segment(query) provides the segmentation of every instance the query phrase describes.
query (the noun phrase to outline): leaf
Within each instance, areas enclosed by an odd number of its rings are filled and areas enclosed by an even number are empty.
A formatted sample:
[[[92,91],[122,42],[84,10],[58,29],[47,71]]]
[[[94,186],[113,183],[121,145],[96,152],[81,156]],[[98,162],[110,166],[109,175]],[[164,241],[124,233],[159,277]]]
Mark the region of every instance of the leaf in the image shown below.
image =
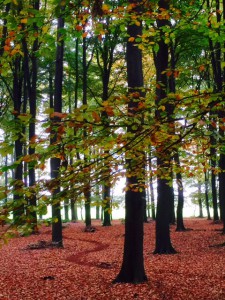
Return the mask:
[[[101,121],[101,119],[98,113],[94,111],[93,110],[92,115],[93,117],[95,122],[97,123]]]
[[[202,64],[199,68],[200,73],[201,72],[205,71],[205,66],[203,65]]]
[[[159,110],[165,111],[166,107],[163,105],[162,104],[159,108]]]
[[[107,106],[106,105],[105,110],[108,116],[114,116],[114,112],[113,107],[109,106]]]
[[[128,41],[130,42],[134,42],[135,40],[135,38],[133,37],[129,37]]]
[[[23,20],[22,18],[20,22],[23,24],[27,24],[28,20],[27,18],[23,18]]]
[[[104,12],[108,12],[110,8],[109,5],[105,4],[102,5],[102,9]]]
[[[67,113],[55,112],[54,111],[51,115],[51,119],[52,118],[56,117],[62,119],[67,117],[69,115]]]

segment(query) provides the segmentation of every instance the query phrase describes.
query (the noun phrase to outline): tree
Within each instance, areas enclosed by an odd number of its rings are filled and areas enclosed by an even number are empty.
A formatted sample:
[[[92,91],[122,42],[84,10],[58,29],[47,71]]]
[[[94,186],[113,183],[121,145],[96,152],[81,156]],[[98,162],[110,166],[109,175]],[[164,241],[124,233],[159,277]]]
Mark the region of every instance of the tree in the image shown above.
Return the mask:
[[[176,252],[171,243],[170,236],[170,215],[173,196],[171,186],[171,167],[170,163],[171,159],[171,151],[169,148],[168,154],[161,150],[162,147],[158,147],[157,154],[157,167],[158,171],[157,178],[157,202],[156,225],[156,246],[153,254],[172,254]],[[168,11],[169,7],[169,1],[158,1],[159,12],[159,16],[156,23],[160,33],[160,39],[158,43],[158,50],[155,55],[156,75],[157,86],[156,91],[156,104],[158,108],[156,112],[156,120],[162,121],[161,110],[162,101],[166,99],[167,95],[167,78],[166,71],[168,68],[168,45],[165,41],[164,27],[169,27],[168,18],[162,14]],[[164,106],[165,108],[166,118],[168,122],[173,122],[171,115],[173,114],[173,106],[169,103],[165,102]],[[165,145],[163,145],[164,149]]]
[[[58,18],[57,33],[57,38],[56,57],[54,89],[54,111],[52,121],[52,135],[50,143],[52,145],[59,146],[60,135],[59,132],[61,118],[60,117],[60,113],[62,113],[62,93],[63,71],[64,47],[64,40],[62,34],[62,30],[64,27],[64,17],[65,7],[59,3],[60,15]],[[52,241],[56,246],[61,247],[63,246],[62,229],[61,213],[60,206],[60,199],[59,195],[61,190],[60,183],[60,173],[61,159],[57,157],[52,157],[50,161],[51,165],[51,178],[53,182],[52,193]]]
[[[143,251],[143,222],[144,202],[143,191],[144,161],[144,157],[138,146],[138,148],[134,146],[131,150],[131,158],[126,158],[127,176],[127,190],[125,196],[125,237],[123,259],[121,270],[115,279],[114,283],[118,282],[139,283],[146,281],[147,279],[144,268]],[[126,56],[127,62],[128,94],[129,98],[128,109],[128,119],[133,119],[127,129],[128,133],[130,133],[134,136],[140,133],[139,125],[135,124],[135,120],[137,117],[138,105],[144,96],[143,89],[142,52],[135,43],[135,38],[142,35],[141,19],[139,17],[142,7],[142,1],[138,1],[130,0],[129,2],[132,6],[130,14],[137,21],[136,25],[131,18],[127,28],[128,38]]]
[[[27,95],[29,102],[29,111],[31,118],[29,125],[29,147],[28,152],[31,157],[35,157],[35,148],[36,126],[36,121],[37,99],[37,77],[38,73],[37,54],[36,54],[39,47],[38,38],[36,37],[33,42],[32,46],[32,50],[29,56],[28,47],[26,37],[23,37],[22,42],[23,49],[24,55],[24,85],[26,90],[23,93]],[[37,233],[37,217],[36,208],[37,204],[35,187],[36,183],[35,165],[36,163],[34,159],[28,163],[28,167],[29,183],[30,191],[28,199],[28,206],[27,213],[30,220],[33,233]],[[38,27],[35,21],[29,30],[35,35],[38,36]],[[34,1],[33,6],[35,11],[38,17],[40,3],[38,1]]]

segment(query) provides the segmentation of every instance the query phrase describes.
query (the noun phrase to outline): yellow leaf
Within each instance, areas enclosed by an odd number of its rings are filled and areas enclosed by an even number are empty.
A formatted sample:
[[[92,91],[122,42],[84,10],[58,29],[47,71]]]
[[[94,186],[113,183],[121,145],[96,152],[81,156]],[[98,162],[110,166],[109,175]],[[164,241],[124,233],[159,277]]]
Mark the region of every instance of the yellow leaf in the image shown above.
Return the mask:
[[[27,24],[27,20],[28,22],[27,18],[23,18],[25,19],[21,19],[21,23],[23,24]]]
[[[15,49],[13,49],[10,54],[13,56],[17,53],[19,52]]]
[[[139,44],[138,47],[140,50],[145,50],[145,46],[143,44]]]
[[[170,43],[170,39],[168,38],[165,39],[165,44],[169,44]]]
[[[76,121],[81,122],[83,122],[84,119],[82,115],[78,115],[77,117],[76,115]]]
[[[159,108],[160,110],[165,111],[165,106],[161,105]]]
[[[20,50],[21,47],[18,43],[15,47],[16,50]]]
[[[49,26],[43,26],[42,29],[42,31],[44,34],[48,32],[49,28]]]
[[[54,109],[52,108],[48,108],[44,110],[44,114],[52,114],[54,111]]]
[[[109,11],[109,6],[105,4],[102,5],[102,10],[105,11]]]

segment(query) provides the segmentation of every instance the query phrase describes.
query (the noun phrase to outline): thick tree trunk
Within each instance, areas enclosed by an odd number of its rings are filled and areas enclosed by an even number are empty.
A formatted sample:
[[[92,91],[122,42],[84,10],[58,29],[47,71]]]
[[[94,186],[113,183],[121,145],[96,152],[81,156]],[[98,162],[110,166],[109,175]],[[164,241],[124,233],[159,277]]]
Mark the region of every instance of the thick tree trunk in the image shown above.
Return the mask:
[[[143,219],[144,201],[143,192],[139,190],[140,184],[140,179],[144,182],[145,169],[144,168],[144,157],[140,149],[131,149],[134,158],[127,160],[127,174],[133,174],[139,170],[140,178],[137,175],[127,176],[127,189],[125,196],[125,236],[123,260],[121,269],[114,282],[140,283],[146,281],[147,279],[144,268],[143,249]],[[129,94],[131,99],[128,105],[128,113],[131,118],[135,119],[135,108],[137,108],[140,97],[144,96],[142,91],[143,85],[142,58],[142,51],[134,44],[136,43],[127,41],[127,69]],[[142,35],[142,27],[135,24],[128,24],[128,36],[134,38]],[[138,1],[130,0],[129,3],[138,5],[132,10],[134,14],[140,14],[142,1]],[[134,136],[139,134],[138,130],[132,130],[132,126],[128,126],[128,132],[133,134]],[[136,99],[133,99],[134,95]]]
[[[170,187],[172,178],[170,180],[165,178],[171,174],[171,167],[170,162],[172,157],[170,151],[162,152],[161,148],[165,147],[167,145],[163,144],[156,148],[157,152],[157,167],[159,171],[157,178],[157,188],[158,196],[157,203],[156,226],[156,245],[154,253],[157,254],[170,254],[176,253],[175,249],[172,247],[170,239],[170,230],[171,210],[173,199],[173,194]],[[165,72],[168,68],[169,51],[168,46],[165,42],[164,37],[165,39],[163,28],[170,25],[169,20],[162,18],[158,18],[157,22],[157,26],[160,32],[160,39],[158,43],[159,49],[157,53],[155,53],[156,79],[157,83],[156,94],[156,106],[160,107],[162,99],[165,99],[167,95],[167,88],[168,84],[167,77]],[[165,103],[165,111],[167,115],[168,126],[169,126],[170,121],[173,125],[173,106],[168,103]],[[159,14],[164,10],[169,10],[169,1],[163,0],[158,2],[159,10]],[[156,119],[161,120],[161,111],[158,109],[156,112]],[[168,133],[171,131],[168,127]]]
[[[148,280],[145,274],[143,256],[143,216],[144,202],[141,197],[141,193],[135,192],[130,190],[126,192],[125,199],[125,212],[126,210],[125,219],[125,239],[123,259],[121,270],[114,282],[135,283],[140,283]],[[134,177],[134,181],[130,179],[130,183],[133,181],[136,185],[136,180]]]
[[[172,254],[176,253],[176,252],[171,243],[170,236],[170,230],[169,221],[170,215],[169,211],[170,203],[170,198],[166,196],[170,193],[170,188],[168,185],[168,181],[164,179],[160,179],[159,181],[158,179],[158,185],[157,189],[158,193],[157,212],[156,217],[156,244],[154,252],[154,254]],[[160,161],[158,163],[160,166]]]
[[[61,210],[60,199],[57,197],[60,192],[60,168],[61,162],[60,158],[54,157],[50,159],[51,173],[51,179],[55,181],[54,188],[52,192],[52,219],[53,217],[52,226],[52,242],[58,246],[58,247],[62,247],[63,245],[62,229]],[[61,16],[58,19],[58,28],[57,41],[58,41],[56,53],[55,79],[54,86],[54,112],[62,112],[62,93],[63,71],[64,45],[64,42],[62,38],[60,30],[64,27],[64,20]],[[51,145],[58,143],[57,138],[57,131],[53,131],[51,141]],[[59,117],[53,117],[53,124],[57,127],[60,121]]]

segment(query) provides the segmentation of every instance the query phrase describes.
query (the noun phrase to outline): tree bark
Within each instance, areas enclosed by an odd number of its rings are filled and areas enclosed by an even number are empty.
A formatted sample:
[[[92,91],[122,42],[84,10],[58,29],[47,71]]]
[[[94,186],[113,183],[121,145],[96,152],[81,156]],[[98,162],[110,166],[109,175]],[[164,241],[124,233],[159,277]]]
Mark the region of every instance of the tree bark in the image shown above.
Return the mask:
[[[61,162],[60,158],[54,157],[50,159],[51,173],[51,179],[55,182],[53,191],[52,192],[52,219],[53,217],[52,226],[52,242],[59,247],[63,247],[62,225],[61,214],[61,210],[60,199],[58,199],[58,195],[60,192],[60,168]],[[64,41],[61,34],[60,30],[64,27],[64,20],[63,16],[58,18],[57,37],[56,62],[55,70],[54,93],[54,112],[62,112],[62,94],[63,72],[64,47]],[[51,144],[60,147],[58,144],[58,136],[57,131],[58,130],[54,129],[52,133]],[[53,127],[57,128],[60,123],[60,118],[54,117],[52,121],[54,126]],[[61,7],[62,11],[63,11],[64,7]]]
[[[90,180],[90,176],[87,172],[87,176],[84,184],[84,188],[85,208],[85,221],[86,227],[90,227],[91,225],[91,193]],[[87,73],[88,69],[87,60],[87,44],[86,37],[83,37],[83,62],[82,60],[83,68],[83,105],[87,105],[87,78],[88,74]],[[87,155],[84,155],[84,159],[85,165],[88,161],[88,159]],[[85,139],[87,137],[87,133],[85,129],[83,134]]]
[[[158,194],[157,203],[156,226],[156,244],[154,254],[171,254],[176,253],[175,249],[172,246],[170,238],[170,228],[171,208],[173,199],[170,185],[172,184],[170,180],[165,178],[171,174],[171,167],[170,162],[172,157],[169,149],[168,153],[161,152],[163,151],[158,146],[156,149],[157,153],[157,167],[158,171],[157,180],[157,190]],[[156,92],[156,106],[160,108],[161,100],[166,98],[167,94],[167,88],[168,84],[167,79],[165,72],[168,68],[168,58],[169,53],[168,50],[168,46],[165,42],[165,38],[163,30],[163,26],[169,26],[170,24],[168,20],[161,17],[157,19],[157,26],[159,30],[160,34],[160,39],[158,43],[159,49],[157,53],[155,53],[156,79],[157,83]],[[173,111],[173,106],[166,102],[165,107],[166,116],[168,123],[173,121],[172,115]],[[158,2],[159,12],[169,9],[169,1],[163,0]],[[156,112],[156,119],[161,120],[161,113],[159,109]],[[166,145],[160,145],[163,147]]]
[[[144,268],[143,249],[143,220],[144,200],[143,193],[139,189],[139,178],[135,175],[127,176],[127,190],[125,194],[125,237],[123,259],[121,270],[113,282],[134,283],[140,283],[146,281],[147,279]],[[127,41],[127,65],[128,89],[130,100],[128,107],[128,115],[135,119],[135,110],[138,106],[141,96],[144,96],[142,91],[143,87],[142,55],[141,50],[135,45],[135,42]],[[145,172],[143,158],[136,153],[141,151],[133,148],[132,153],[134,158],[127,160],[127,173],[134,174],[137,168],[142,172],[142,180],[143,182]],[[127,31],[129,37],[137,37],[142,35],[142,27],[135,24],[129,23]],[[142,1],[129,0],[129,4],[136,4],[133,9],[132,13],[136,15],[140,14],[141,10]],[[133,130],[130,125],[127,130],[127,131],[133,135],[138,135],[138,130]],[[136,99],[133,99],[134,95],[136,95]]]
[[[182,175],[180,171],[176,173],[176,177],[178,189],[178,196],[177,215],[177,222],[176,231],[185,231],[186,229],[184,225],[183,218],[183,211],[184,199],[183,186]],[[174,156],[174,158],[179,171],[180,165],[180,163],[179,154],[177,150]]]
[[[205,174],[205,199],[206,203],[207,215],[208,220],[211,220],[210,211],[209,205],[209,201],[208,186],[208,179],[206,171],[204,174]]]
[[[17,138],[15,141],[15,161],[18,161],[22,157],[23,153],[22,129],[22,125],[18,117],[21,112],[22,100],[22,88],[23,80],[21,76],[20,77],[21,71],[21,60],[19,57],[14,60],[13,77],[13,95],[14,113],[15,123],[16,129],[18,133]],[[14,187],[13,185],[14,192],[13,196],[15,207],[13,211],[13,215],[14,223],[18,225],[23,223],[24,212],[23,196],[20,191],[24,184],[23,181],[23,165],[21,161],[15,168],[14,177]]]

